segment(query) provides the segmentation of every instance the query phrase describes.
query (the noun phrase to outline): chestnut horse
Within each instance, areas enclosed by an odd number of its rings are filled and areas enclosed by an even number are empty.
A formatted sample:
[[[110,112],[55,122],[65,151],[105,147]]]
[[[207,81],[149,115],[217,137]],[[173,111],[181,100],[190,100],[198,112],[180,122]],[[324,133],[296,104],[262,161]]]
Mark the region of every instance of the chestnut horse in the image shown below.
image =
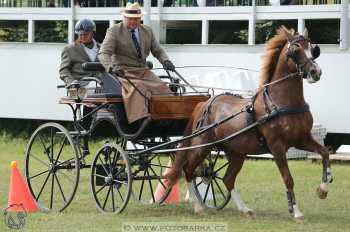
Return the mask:
[[[317,190],[320,198],[326,198],[329,184],[332,178],[330,171],[329,156],[328,150],[313,139],[311,133],[313,119],[303,95],[303,78],[310,83],[315,83],[320,79],[321,70],[315,61],[320,51],[318,46],[314,47],[308,38],[307,30],[301,35],[288,30],[282,26],[275,37],[268,41],[260,74],[259,88],[255,96],[251,99],[246,99],[233,95],[223,94],[210,99],[206,102],[197,105],[185,131],[186,136],[206,126],[214,124],[241,111],[238,115],[198,136],[183,142],[182,147],[198,146],[194,149],[177,151],[171,171],[165,176],[172,186],[181,176],[183,170],[188,184],[194,177],[194,171],[205,159],[212,147],[208,146],[204,147],[199,145],[209,143],[223,139],[219,144],[214,145],[224,151],[229,163],[223,181],[239,211],[249,216],[255,216],[254,211],[247,207],[241,199],[239,194],[235,189],[235,181],[247,154],[255,155],[270,152],[273,156],[287,189],[288,209],[293,215],[296,221],[301,223],[305,220],[302,213],[298,208],[293,190],[294,184],[287,162],[286,153],[290,147],[318,153],[323,157],[323,174],[321,184]],[[258,122],[256,127],[227,140],[225,138],[247,127],[247,118],[252,116]],[[204,211],[196,198],[194,203],[196,213]],[[189,192],[193,196],[193,190]],[[261,140],[265,141],[263,146]]]

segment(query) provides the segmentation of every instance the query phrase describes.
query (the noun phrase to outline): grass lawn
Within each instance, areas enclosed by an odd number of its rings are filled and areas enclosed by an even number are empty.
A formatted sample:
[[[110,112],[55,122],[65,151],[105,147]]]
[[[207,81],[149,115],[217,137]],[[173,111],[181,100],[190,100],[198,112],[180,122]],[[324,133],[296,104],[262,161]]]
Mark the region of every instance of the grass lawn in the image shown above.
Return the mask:
[[[313,164],[308,161],[290,161],[289,165],[294,177],[296,198],[300,209],[305,214],[305,225],[297,225],[287,211],[287,204],[285,188],[276,166],[272,161],[257,161],[247,160],[237,180],[236,187],[247,206],[254,209],[257,215],[256,219],[251,219],[241,216],[231,201],[222,211],[209,211],[203,216],[197,216],[193,214],[193,209],[188,203],[184,202],[177,205],[160,205],[140,204],[131,198],[127,207],[122,214],[114,215],[103,215],[96,208],[90,192],[89,169],[82,170],[80,182],[77,193],[71,205],[62,213],[36,213],[28,215],[25,227],[20,231],[121,231],[122,222],[174,222],[178,223],[185,222],[226,222],[230,232],[243,231],[333,231],[350,231],[350,169],[349,164],[334,164],[332,168],[335,179],[330,186],[330,191],[326,200],[321,200],[317,198],[315,190],[320,182],[322,166],[318,163]],[[0,142],[0,207],[6,209],[10,175],[10,161],[17,160],[21,171],[24,175],[24,152],[27,141],[20,139],[10,139],[1,137]],[[10,231],[3,222],[0,222],[0,231]],[[184,198],[185,190],[184,186],[181,191]],[[88,160],[91,162],[92,154]]]

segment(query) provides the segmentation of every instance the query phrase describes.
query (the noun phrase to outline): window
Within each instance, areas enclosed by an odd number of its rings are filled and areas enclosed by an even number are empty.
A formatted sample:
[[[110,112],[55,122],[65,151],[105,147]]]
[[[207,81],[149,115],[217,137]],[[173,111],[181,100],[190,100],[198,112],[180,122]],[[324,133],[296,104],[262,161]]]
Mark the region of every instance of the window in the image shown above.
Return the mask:
[[[311,20],[305,20],[305,27],[308,29],[309,35],[313,42],[321,44],[339,44],[340,26],[340,20],[338,19],[313,19]]]
[[[59,43],[63,43],[68,41],[68,21],[35,21],[35,37],[34,41],[37,42],[46,42]]]
[[[248,42],[248,21],[210,21],[209,24],[209,44],[247,44]]]
[[[201,31],[202,25],[201,21],[168,21],[166,25],[166,43],[169,44],[201,44]]]
[[[0,21],[0,42],[27,42],[28,40],[28,32],[27,30],[28,26],[28,22],[26,21],[10,20],[12,21]]]
[[[298,21],[296,20],[274,20],[270,21],[257,21],[255,30],[256,34],[255,43],[258,44],[263,44],[265,43],[276,34],[276,30],[282,25],[283,25],[288,29],[293,29],[297,32],[298,25]]]

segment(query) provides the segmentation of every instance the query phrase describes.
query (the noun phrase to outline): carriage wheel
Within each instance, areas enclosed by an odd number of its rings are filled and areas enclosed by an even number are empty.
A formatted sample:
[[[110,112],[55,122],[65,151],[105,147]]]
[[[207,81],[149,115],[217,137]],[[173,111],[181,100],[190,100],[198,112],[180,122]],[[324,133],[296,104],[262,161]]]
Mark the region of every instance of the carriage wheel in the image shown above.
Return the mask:
[[[133,171],[138,170],[133,179],[133,196],[137,201],[141,203],[152,204],[162,204],[170,194],[171,188],[167,186],[166,180],[161,178],[164,173],[166,169],[171,167],[170,161],[173,160],[173,155],[158,155],[144,155],[140,156],[135,159],[136,164],[133,165]],[[158,192],[156,195],[156,190]]]
[[[46,123],[37,128],[30,138],[25,155],[25,168],[26,178],[31,194],[39,205],[41,209],[47,210],[62,211],[69,205],[75,195],[78,184],[80,171],[79,166],[79,160],[77,150],[69,133],[64,127],[56,123]]]
[[[192,181],[192,185],[196,197],[199,201],[203,207],[208,208],[216,209],[218,210],[224,208],[229,201],[231,196],[224,183],[223,178],[227,168],[228,163],[223,152],[211,151],[203,163],[197,168],[196,173],[196,177]]]
[[[98,151],[93,161],[91,172],[91,190],[98,209],[104,213],[111,213],[115,214],[123,211],[127,204],[131,193],[132,178],[130,165],[128,156],[120,146],[107,143],[100,149]]]

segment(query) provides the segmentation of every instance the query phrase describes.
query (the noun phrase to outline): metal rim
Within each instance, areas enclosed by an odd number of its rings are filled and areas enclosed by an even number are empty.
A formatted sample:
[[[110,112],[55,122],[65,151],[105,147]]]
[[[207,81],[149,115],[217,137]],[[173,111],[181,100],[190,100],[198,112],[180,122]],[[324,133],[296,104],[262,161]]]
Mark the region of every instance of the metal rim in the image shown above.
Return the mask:
[[[223,181],[223,177],[226,171],[228,164],[225,154],[215,151],[211,151],[208,155],[204,162],[197,168],[196,173],[196,177],[192,180],[191,185],[192,189],[194,190],[195,196],[203,207],[206,208],[219,210],[225,207],[229,201],[231,197],[230,193],[227,189]]]
[[[125,208],[129,200],[131,192],[132,180],[130,164],[128,156],[121,147],[115,144],[107,143],[98,150],[94,158],[91,170],[91,191],[97,207],[102,213],[116,214],[122,212]]]
[[[80,170],[77,150],[69,133],[64,127],[56,123],[46,123],[37,128],[32,135],[28,143],[25,154],[25,172],[27,184],[32,195],[42,210],[53,211],[63,211],[72,201],[76,192],[79,181]],[[49,181],[50,183],[50,188],[47,193],[44,191]],[[37,163],[35,167],[32,167],[32,163]],[[44,184],[39,184],[40,180]],[[69,189],[66,185],[71,186]],[[45,137],[49,134],[49,138]]]

